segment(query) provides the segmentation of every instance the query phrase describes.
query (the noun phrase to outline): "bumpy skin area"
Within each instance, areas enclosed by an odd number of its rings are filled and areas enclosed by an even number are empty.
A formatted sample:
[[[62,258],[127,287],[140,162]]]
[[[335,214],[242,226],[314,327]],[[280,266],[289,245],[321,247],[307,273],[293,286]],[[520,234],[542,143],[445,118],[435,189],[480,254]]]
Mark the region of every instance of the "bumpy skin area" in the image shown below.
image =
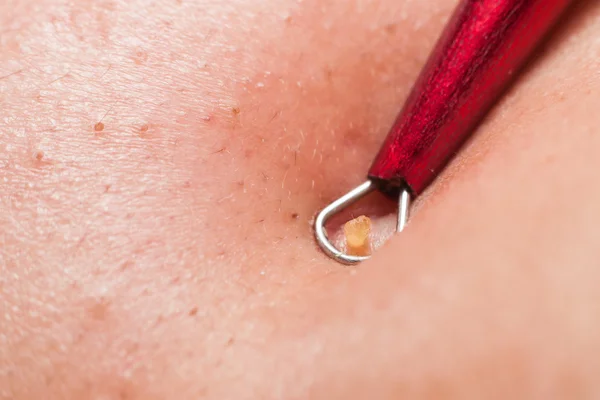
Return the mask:
[[[501,103],[497,105],[471,141],[417,203],[408,230],[391,240],[372,260],[354,268],[341,266],[321,255],[314,243],[309,223],[318,209],[361,180],[453,7],[455,0],[190,0],[122,1],[11,0],[0,3],[0,399],[421,399],[598,398],[600,366],[600,254],[600,187],[596,184],[600,162],[600,1],[580,0]],[[377,198],[359,211],[376,213],[390,205]]]

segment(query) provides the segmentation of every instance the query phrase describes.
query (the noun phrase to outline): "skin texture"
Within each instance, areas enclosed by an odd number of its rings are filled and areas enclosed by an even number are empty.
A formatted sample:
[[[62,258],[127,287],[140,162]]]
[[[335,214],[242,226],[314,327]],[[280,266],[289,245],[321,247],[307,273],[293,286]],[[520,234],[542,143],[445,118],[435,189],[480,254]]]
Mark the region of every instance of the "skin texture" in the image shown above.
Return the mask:
[[[365,171],[454,6],[455,0],[348,0],[112,1],[9,0],[0,6],[0,399],[184,399],[479,398],[578,399],[599,397],[600,305],[598,238],[600,190],[595,183],[600,162],[600,96],[600,1],[580,0],[469,143],[415,206],[409,229],[378,251],[374,259],[355,268],[342,267],[323,256],[314,245],[309,223],[318,209],[364,179]],[[391,206],[377,196],[363,210],[383,215]]]

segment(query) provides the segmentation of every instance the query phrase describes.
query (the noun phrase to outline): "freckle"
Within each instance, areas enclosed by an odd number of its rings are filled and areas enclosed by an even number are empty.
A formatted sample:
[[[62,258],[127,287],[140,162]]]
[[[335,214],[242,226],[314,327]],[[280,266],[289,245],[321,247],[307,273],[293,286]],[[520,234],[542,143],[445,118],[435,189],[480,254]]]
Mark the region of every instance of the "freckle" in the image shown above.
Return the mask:
[[[291,24],[292,20],[292,17],[288,15],[288,16],[285,17],[284,20],[287,24]]]
[[[233,337],[231,337],[227,342],[227,346],[229,346],[233,345],[235,341]]]
[[[100,320],[105,319],[108,309],[108,305],[106,301],[102,299],[100,301],[93,305],[88,309],[89,314],[92,318],[96,320]]]
[[[130,268],[134,263],[131,261],[130,260],[123,262],[121,265],[121,271],[124,271]]]
[[[105,126],[102,122],[99,122],[94,125],[94,130],[97,132],[101,132],[103,131]]]
[[[299,218],[299,214],[295,212],[291,214],[292,219],[298,220],[297,219]]]
[[[198,312],[198,307],[195,307],[191,309],[188,314],[191,316],[195,316]]]
[[[140,127],[140,133],[143,134],[147,132],[148,132],[149,128],[149,125],[147,124],[145,124]]]
[[[397,27],[397,25],[395,24],[387,24],[384,29],[385,29],[386,32],[391,35],[392,34],[396,33]]]
[[[331,80],[333,76],[333,71],[330,67],[326,67],[325,70],[325,75],[327,80]]]
[[[42,151],[38,151],[35,153],[35,157],[37,161],[42,161],[44,157],[44,152]]]
[[[111,188],[111,186],[112,185],[109,184],[105,185],[105,188],[104,193],[108,193]]]

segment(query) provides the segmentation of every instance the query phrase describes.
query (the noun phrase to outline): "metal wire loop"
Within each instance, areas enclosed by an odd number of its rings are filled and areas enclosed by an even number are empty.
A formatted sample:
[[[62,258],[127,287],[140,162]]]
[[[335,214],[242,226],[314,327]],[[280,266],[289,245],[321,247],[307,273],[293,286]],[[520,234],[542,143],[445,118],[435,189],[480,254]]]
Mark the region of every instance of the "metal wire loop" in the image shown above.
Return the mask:
[[[375,185],[370,179],[360,185],[325,207],[317,216],[314,223],[315,235],[317,242],[323,251],[329,256],[339,262],[345,264],[354,264],[368,259],[370,256],[356,256],[347,254],[335,247],[328,239],[325,225],[329,218],[343,209],[347,207],[376,189]],[[405,228],[408,218],[410,203],[410,195],[407,189],[402,189],[398,201],[398,209],[397,232],[401,232]]]

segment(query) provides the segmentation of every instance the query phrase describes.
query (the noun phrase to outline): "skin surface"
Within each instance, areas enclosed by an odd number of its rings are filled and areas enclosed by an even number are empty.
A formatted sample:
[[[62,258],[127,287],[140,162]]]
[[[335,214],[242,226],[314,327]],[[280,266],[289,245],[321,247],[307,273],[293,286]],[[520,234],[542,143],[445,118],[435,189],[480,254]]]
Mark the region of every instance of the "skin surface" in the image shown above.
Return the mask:
[[[409,229],[380,249],[371,261],[349,269],[324,257],[314,243],[309,223],[317,210],[364,179],[365,172],[452,9],[455,0],[346,0],[112,1],[8,0],[0,4],[0,399],[311,399],[599,398],[600,319],[599,186],[595,184],[600,163],[600,1],[580,1],[456,159],[416,204]],[[382,213],[391,207],[377,196],[365,210]]]

